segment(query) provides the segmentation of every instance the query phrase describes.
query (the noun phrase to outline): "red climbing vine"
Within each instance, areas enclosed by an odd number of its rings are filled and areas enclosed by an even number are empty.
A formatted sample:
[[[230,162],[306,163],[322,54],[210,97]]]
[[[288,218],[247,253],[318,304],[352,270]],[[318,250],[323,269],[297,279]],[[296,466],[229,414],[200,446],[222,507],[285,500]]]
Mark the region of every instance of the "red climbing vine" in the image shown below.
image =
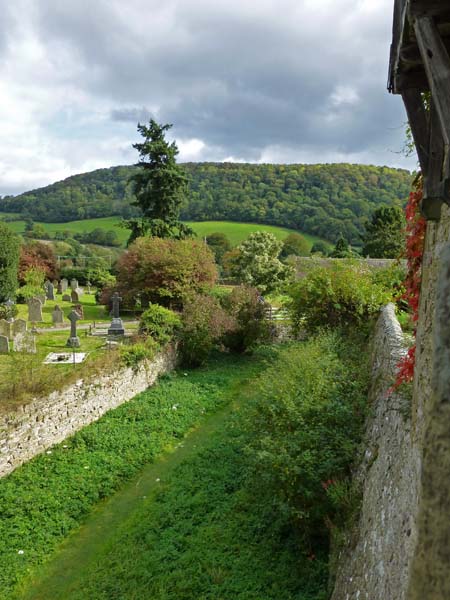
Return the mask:
[[[416,323],[419,315],[419,303],[423,255],[426,224],[426,220],[421,216],[420,209],[420,203],[422,199],[423,191],[423,180],[420,175],[414,182],[414,189],[410,194],[405,211],[406,221],[406,245],[407,273],[405,281],[405,291],[403,298],[407,301],[412,313],[413,322]],[[414,372],[416,349],[415,342],[398,365],[398,370],[394,388],[398,388],[402,384],[412,381]],[[414,337],[416,334],[416,328],[414,328]]]

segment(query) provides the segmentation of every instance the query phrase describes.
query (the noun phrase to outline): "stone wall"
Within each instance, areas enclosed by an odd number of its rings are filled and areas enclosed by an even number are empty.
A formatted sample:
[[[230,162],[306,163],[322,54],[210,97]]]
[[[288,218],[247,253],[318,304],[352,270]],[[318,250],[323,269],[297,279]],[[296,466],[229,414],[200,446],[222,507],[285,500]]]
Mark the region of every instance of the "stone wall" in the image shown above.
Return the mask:
[[[360,516],[339,558],[335,587],[332,600],[405,600],[417,534],[415,522],[418,509],[418,491],[420,471],[420,448],[414,443],[411,433],[410,400],[399,395],[386,393],[394,380],[396,365],[403,354],[405,346],[402,331],[396,318],[393,304],[382,309],[376,328],[373,351],[373,375],[370,397],[372,412],[368,422],[364,447],[366,451],[356,474],[356,481],[362,486],[363,498]]]
[[[417,355],[413,404],[414,414],[414,434],[419,442],[423,452],[420,488],[420,507],[418,519],[418,539],[407,600],[448,600],[450,596],[450,360],[450,208],[444,204],[440,222],[427,224],[417,339]]]
[[[10,473],[18,466],[55,444],[60,442],[83,427],[96,420],[109,410],[114,408],[127,401],[153,384],[158,376],[174,368],[176,360],[176,350],[167,350],[151,361],[143,361],[137,370],[130,368],[120,368],[113,374],[99,376],[94,382],[79,381],[63,390],[51,393],[48,397],[35,399],[30,403],[4,416],[0,429],[0,477]]]

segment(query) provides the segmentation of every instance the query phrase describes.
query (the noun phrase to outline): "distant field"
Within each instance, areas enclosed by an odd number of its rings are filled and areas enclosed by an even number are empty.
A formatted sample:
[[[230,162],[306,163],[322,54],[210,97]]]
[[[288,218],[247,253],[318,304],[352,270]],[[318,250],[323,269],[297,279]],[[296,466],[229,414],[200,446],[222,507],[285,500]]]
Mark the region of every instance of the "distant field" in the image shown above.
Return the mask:
[[[256,231],[263,231],[273,233],[279,240],[283,240],[288,234],[294,231],[290,229],[268,225],[222,221],[207,221],[203,222],[187,222],[186,224],[192,227],[200,239],[214,232],[222,232],[229,238],[232,245],[238,245],[252,233]],[[57,231],[68,231],[76,233],[91,231],[96,228],[101,228],[107,230],[115,230],[122,244],[124,245],[129,235],[129,231],[118,226],[120,219],[119,217],[106,217],[96,219],[80,220],[63,223],[39,223],[50,233],[54,233]],[[15,221],[7,223],[10,228],[17,233],[24,233],[25,221]],[[321,238],[307,234],[303,234],[306,239],[312,244]],[[6,213],[0,213],[0,218],[5,214]]]

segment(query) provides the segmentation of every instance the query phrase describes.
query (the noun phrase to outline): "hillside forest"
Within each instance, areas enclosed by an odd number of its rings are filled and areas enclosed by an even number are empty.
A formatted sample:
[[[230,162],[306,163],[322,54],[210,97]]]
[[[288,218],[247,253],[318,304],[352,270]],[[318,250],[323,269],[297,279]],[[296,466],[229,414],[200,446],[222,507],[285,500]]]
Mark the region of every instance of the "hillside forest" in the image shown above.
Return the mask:
[[[215,163],[185,163],[184,167],[189,177],[189,189],[181,208],[180,218],[184,221],[220,220],[258,223],[291,228],[335,242],[341,235],[351,244],[359,244],[367,221],[379,206],[401,206],[405,204],[412,176],[408,171],[384,167],[345,164],[291,165]],[[128,218],[140,216],[139,209],[133,205],[134,194],[129,179],[136,171],[135,166],[118,166],[73,176],[54,184],[18,195],[0,198],[0,212],[20,214],[21,218],[53,223],[112,216]]]

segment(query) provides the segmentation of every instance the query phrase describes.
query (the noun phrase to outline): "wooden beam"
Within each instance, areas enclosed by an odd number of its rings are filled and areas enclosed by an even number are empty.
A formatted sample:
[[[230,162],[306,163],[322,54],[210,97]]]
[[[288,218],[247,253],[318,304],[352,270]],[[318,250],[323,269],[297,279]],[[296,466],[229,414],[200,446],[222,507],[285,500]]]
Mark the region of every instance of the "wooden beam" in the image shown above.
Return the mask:
[[[446,0],[409,0],[408,12],[411,20],[417,17],[424,16],[435,17],[450,14],[450,9]]]
[[[429,160],[425,178],[424,179],[424,191],[421,209],[424,216],[429,220],[438,220],[440,217],[442,204],[444,200],[443,166],[445,153],[444,150],[444,143],[440,121],[435,100],[432,98],[430,106],[430,122],[429,133],[430,137],[429,148]]]
[[[402,92],[402,96],[405,106],[413,138],[416,148],[422,172],[426,178],[427,175],[429,160],[429,150],[430,130],[424,105],[422,96],[419,90],[415,89],[409,89]]]
[[[432,95],[441,126],[445,146],[450,146],[450,58],[441,37],[437,27],[433,19],[429,17],[420,17],[415,20],[414,26],[419,47],[424,64]]]
[[[402,70],[394,75],[392,92],[396,94],[400,94],[404,91],[410,89],[415,89],[424,92],[429,91],[430,89],[428,80],[424,70]]]

